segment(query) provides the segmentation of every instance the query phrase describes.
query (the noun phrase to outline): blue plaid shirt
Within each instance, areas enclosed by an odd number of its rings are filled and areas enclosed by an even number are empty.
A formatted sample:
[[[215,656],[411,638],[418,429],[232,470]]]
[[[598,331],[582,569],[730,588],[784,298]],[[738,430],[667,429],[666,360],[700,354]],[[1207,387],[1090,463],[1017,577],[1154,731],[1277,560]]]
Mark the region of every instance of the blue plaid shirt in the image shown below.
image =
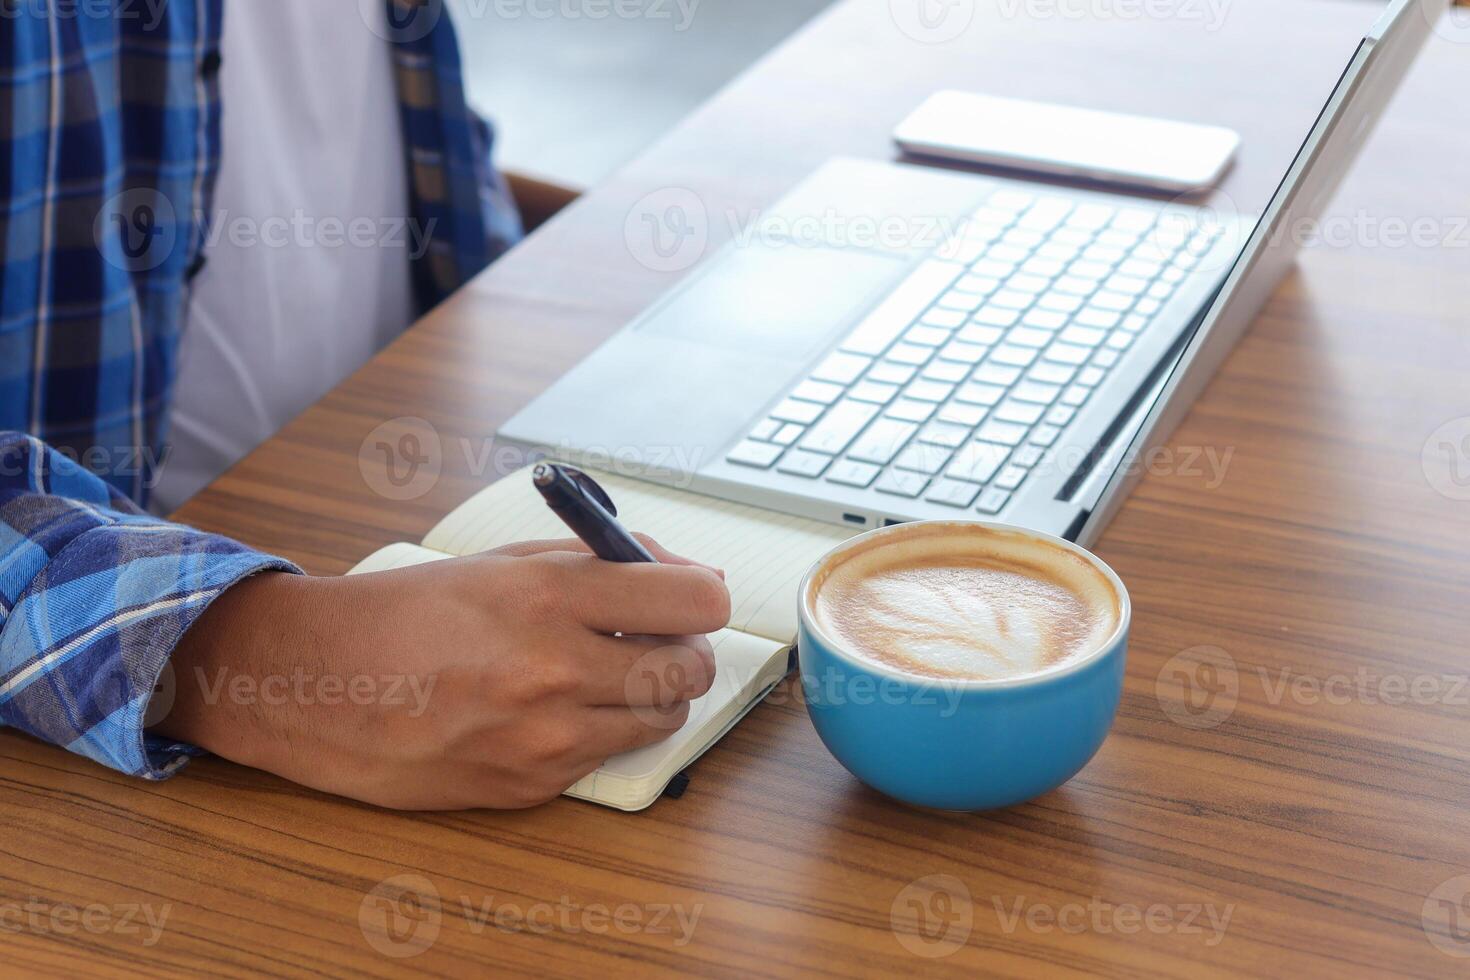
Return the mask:
[[[0,205],[0,721],[126,772],[160,779],[184,760],[189,747],[161,745],[144,735],[146,708],[176,642],[213,598],[245,575],[293,566],[228,540],[150,518],[141,509],[163,447],[189,281],[204,263],[211,195],[220,156],[219,52],[225,0],[175,0],[163,5],[123,0],[52,0],[45,4],[0,0],[0,187],[9,191]],[[520,232],[513,204],[490,163],[491,130],[465,106],[454,30],[439,0],[380,0],[387,4],[410,184],[410,217],[428,237],[428,248],[413,262],[412,279],[420,307],[427,310],[513,243]]]

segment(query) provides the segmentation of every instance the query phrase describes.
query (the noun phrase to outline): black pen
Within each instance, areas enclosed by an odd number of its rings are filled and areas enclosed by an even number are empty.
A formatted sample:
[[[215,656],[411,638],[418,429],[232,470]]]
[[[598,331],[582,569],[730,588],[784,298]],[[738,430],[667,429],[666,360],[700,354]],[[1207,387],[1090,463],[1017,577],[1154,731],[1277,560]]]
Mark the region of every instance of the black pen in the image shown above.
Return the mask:
[[[534,467],[532,475],[534,484],[550,507],[585,544],[600,558],[607,561],[626,563],[640,562],[657,563],[657,559],[616,520],[617,509],[607,494],[590,476],[570,466],[541,462]]]

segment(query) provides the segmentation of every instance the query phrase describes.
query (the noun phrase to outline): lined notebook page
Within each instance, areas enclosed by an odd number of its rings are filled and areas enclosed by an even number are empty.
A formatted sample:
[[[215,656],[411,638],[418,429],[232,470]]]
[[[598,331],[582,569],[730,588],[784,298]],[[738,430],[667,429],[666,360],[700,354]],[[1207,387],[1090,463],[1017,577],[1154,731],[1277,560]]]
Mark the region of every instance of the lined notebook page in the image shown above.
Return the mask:
[[[630,530],[649,533],[670,551],[724,569],[732,597],[732,628],[786,643],[793,641],[797,628],[797,590],[806,571],[821,555],[858,531],[598,472],[594,474],[618,506],[620,519]],[[504,477],[458,508],[428,534],[424,547],[456,555],[472,554],[521,540],[570,537],[570,533],[533,487],[528,469]]]

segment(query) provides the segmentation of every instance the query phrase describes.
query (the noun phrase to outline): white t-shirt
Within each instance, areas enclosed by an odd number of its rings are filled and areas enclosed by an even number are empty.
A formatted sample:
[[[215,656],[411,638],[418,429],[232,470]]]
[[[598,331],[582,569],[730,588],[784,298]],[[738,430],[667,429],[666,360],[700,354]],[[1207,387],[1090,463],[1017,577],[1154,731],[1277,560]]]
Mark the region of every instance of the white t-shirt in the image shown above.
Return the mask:
[[[415,240],[407,233],[408,187],[391,52],[386,39],[386,3],[362,4],[354,0],[232,0],[225,5],[221,77],[223,157],[212,210],[213,227],[205,252],[207,263],[193,282],[169,435],[170,451],[152,500],[160,513],[174,509],[362,364],[409,323],[414,312],[408,259]],[[370,14],[382,23],[364,24]]]

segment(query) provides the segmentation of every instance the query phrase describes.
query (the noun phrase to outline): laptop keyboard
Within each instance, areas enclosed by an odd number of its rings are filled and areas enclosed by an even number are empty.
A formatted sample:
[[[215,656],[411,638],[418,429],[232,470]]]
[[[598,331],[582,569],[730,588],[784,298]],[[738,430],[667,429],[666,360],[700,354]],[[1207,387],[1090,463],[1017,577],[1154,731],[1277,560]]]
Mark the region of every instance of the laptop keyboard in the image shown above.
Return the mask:
[[[953,236],[924,261],[727,455],[730,463],[911,498],[990,515],[1000,512],[1211,246],[1222,229],[1163,219],[1167,211],[1103,205],[1007,189],[994,193]]]

